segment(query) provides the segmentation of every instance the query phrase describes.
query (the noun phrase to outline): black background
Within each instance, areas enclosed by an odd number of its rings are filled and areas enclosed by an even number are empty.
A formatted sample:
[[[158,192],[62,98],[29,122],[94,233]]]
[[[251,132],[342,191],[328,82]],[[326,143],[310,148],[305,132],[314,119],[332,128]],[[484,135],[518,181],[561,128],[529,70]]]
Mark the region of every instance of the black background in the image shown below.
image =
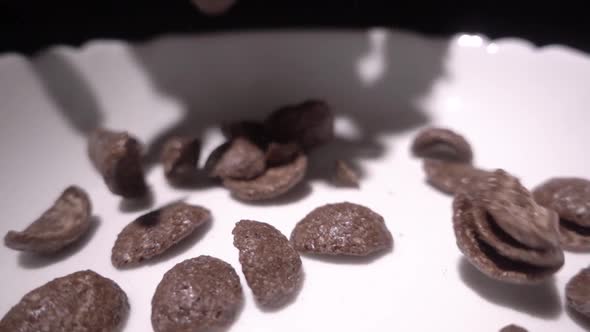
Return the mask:
[[[491,38],[508,37],[518,37],[527,39],[538,45],[563,44],[590,52],[590,25],[587,17],[588,11],[576,3],[552,1],[544,6],[538,1],[522,8],[523,2],[494,2],[466,3],[447,1],[439,1],[435,3],[399,1],[364,1],[360,0],[316,1],[300,0],[296,1],[246,0],[241,2],[223,17],[207,17],[195,10],[188,0],[137,1],[133,0],[105,1],[49,1],[45,2],[26,0],[0,0],[0,50],[33,53],[53,44],[79,45],[85,41],[98,38],[113,38],[140,41],[164,34],[235,30],[313,28],[362,28],[372,26],[388,26],[434,35],[447,35],[459,32],[480,32]]]

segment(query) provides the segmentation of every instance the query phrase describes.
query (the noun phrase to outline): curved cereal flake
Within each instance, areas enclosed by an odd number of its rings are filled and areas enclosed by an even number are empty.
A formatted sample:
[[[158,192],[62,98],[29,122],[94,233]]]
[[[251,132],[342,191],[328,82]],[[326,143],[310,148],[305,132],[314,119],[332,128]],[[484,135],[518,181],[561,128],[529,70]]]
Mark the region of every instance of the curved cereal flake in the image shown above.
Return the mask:
[[[492,215],[496,223],[507,233],[521,243],[532,248],[542,249],[559,246],[558,225],[558,219],[555,213],[537,204],[529,191],[520,184],[519,180],[502,170],[497,170],[488,176],[477,181],[469,192],[474,197],[477,204],[484,208],[488,213]]]
[[[451,162],[428,158],[423,160],[423,169],[426,175],[427,182],[435,188],[447,194],[455,194],[464,191],[469,191],[477,181],[491,174],[491,172],[476,168],[470,164],[466,163]]]
[[[564,262],[564,254],[560,247],[553,247],[541,250],[528,247],[520,243],[505,232],[496,224],[492,216],[483,209],[475,206],[471,211],[477,235],[480,240],[493,248],[500,255],[515,261],[522,262],[541,267],[556,268],[563,266]]]
[[[9,231],[6,235],[4,240],[7,247],[18,250],[44,254],[50,254],[58,251],[77,241],[89,231],[91,224],[91,202],[86,192],[82,189],[76,186],[71,186],[66,189],[49,209],[23,231],[19,232],[15,231]]]
[[[304,178],[307,168],[307,157],[303,153],[290,163],[285,165],[268,168],[262,175],[250,180],[246,180],[224,179],[223,185],[230,190],[235,197],[245,201],[253,201],[266,200],[278,197],[287,192],[298,184]]]
[[[128,198],[134,198],[142,196],[147,192],[147,186],[144,179],[144,174],[141,162],[141,148],[140,143],[136,139],[125,132],[119,132],[102,129],[97,129],[89,136],[88,145],[88,153],[91,160],[96,169],[100,172],[107,186],[112,193]]]
[[[448,129],[432,127],[425,129],[418,133],[412,144],[411,150],[415,156],[422,158],[438,159],[466,163],[471,163],[473,158],[473,153],[470,145],[464,137]]]
[[[539,186],[532,192],[537,203],[550,209],[556,211],[559,216],[559,223],[560,241],[564,249],[571,251],[590,251],[590,181],[580,178],[552,178]]]
[[[320,145],[324,144],[333,139],[334,135],[334,116],[329,106],[325,102],[317,100],[309,100],[300,104],[287,106],[281,108],[271,113],[267,118],[265,122],[266,128],[272,139],[278,142],[296,142],[302,147],[307,150]]]
[[[501,281],[518,284],[531,284],[538,283],[549,278],[553,274],[561,267],[542,267],[512,260],[501,255],[491,246],[481,240],[476,228],[474,210],[477,208],[472,200],[466,195],[462,194],[458,194],[453,201],[453,226],[458,247],[472,265],[489,277]]]
[[[590,227],[590,181],[580,178],[553,178],[537,187],[533,192],[534,197],[538,204],[542,205],[555,211],[559,214],[559,217],[584,227]]]
[[[292,231],[291,240],[296,250],[307,253],[331,255],[365,256],[391,248],[393,244],[393,238],[386,226],[383,217],[366,207],[352,203],[345,202],[343,203],[329,204],[316,208],[301,220]]]
[[[259,147],[252,143],[247,139],[242,137],[238,137],[233,140],[223,144],[214,150],[209,157],[206,162],[205,168],[210,177],[218,177],[223,179],[228,178],[242,180],[248,180],[256,177],[264,173],[266,167],[265,156],[263,151]]]
[[[271,225],[260,222],[248,220],[240,220],[233,229],[234,245],[239,251],[239,258],[245,278],[259,304],[266,307],[280,307],[295,295],[301,284],[303,275],[302,264],[299,254],[292,246],[287,238]]]
[[[177,184],[182,182],[191,181],[194,177],[197,170],[200,148],[200,141],[196,138],[181,136],[175,136],[168,139],[163,146],[160,158],[166,178],[170,181]]]
[[[510,324],[502,328],[499,332],[528,332],[527,330],[519,326],[514,324]]]
[[[114,266],[118,268],[136,264],[162,254],[167,250],[184,239],[192,233],[198,228],[211,220],[211,215],[209,211],[203,207],[190,205],[182,202],[171,204],[143,215],[138,218],[126,226],[119,234],[113,247],[112,252],[111,260]]]
[[[201,331],[205,331],[210,328],[226,326],[233,320],[243,300],[242,290],[239,278],[232,266],[222,260],[208,256],[199,256],[199,257],[186,260],[176,265],[165,274],[158,285],[152,300],[152,310],[151,319],[154,332]]]
[[[569,281],[566,285],[565,291],[566,301],[566,305],[581,314],[589,318],[590,318],[590,268],[585,268],[580,271],[574,276]]]
[[[301,149],[298,144],[294,143],[283,143],[271,142],[267,147],[265,152],[266,162],[268,166],[274,166],[283,165],[289,163],[294,159],[301,153]]]
[[[115,282],[92,271],[87,270],[73,273],[63,277],[55,279],[27,293],[0,321],[0,331],[17,331],[21,332],[50,331],[93,332],[120,331],[129,310],[129,306],[126,294]]]
[[[590,228],[577,225],[566,220],[560,220],[559,227],[559,234],[561,247],[565,250],[575,252],[586,252],[590,251]]]

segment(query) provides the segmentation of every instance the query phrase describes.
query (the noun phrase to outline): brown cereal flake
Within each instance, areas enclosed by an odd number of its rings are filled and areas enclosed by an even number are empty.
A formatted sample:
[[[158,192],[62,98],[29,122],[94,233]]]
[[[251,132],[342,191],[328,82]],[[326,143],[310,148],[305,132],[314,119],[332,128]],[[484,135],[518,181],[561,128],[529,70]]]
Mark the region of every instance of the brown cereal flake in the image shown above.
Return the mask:
[[[528,332],[527,330],[519,326],[514,324],[510,324],[502,328],[499,332]]]
[[[239,137],[231,141],[223,144],[213,151],[206,162],[205,168],[210,177],[218,177],[224,179],[228,178],[242,180],[248,180],[256,177],[262,174],[265,170],[266,166],[264,153],[259,147],[252,143],[247,138]]]
[[[239,258],[245,278],[258,303],[265,307],[277,307],[282,305],[292,298],[298,290],[302,280],[303,273],[301,260],[299,254],[291,245],[288,239],[274,227],[266,223],[248,220],[242,220],[236,224],[232,233],[234,237],[234,245],[239,251]]]
[[[427,182],[435,188],[447,194],[455,194],[459,192],[469,190],[473,184],[483,177],[490,175],[490,172],[475,167],[470,164],[466,163],[450,162],[441,160],[425,158],[423,162],[423,168],[427,178]]]
[[[23,231],[19,232],[15,231],[9,231],[5,237],[5,245],[11,249],[26,251],[43,254],[50,254],[58,251],[79,240],[90,229],[92,208],[89,197],[83,189],[76,186],[70,186],[64,191],[49,209]]]
[[[329,204],[316,208],[301,220],[291,233],[291,241],[296,250],[305,253],[332,255],[365,256],[391,248],[393,244],[393,238],[386,226],[383,217],[366,207],[354,203],[344,202],[343,203]]]
[[[211,216],[210,211],[202,207],[191,205],[181,202],[171,204],[150,212],[141,216],[126,226],[119,234],[112,249],[112,253],[111,260],[113,265],[118,268],[136,264],[162,254],[167,250],[181,241],[191,234],[198,228],[211,220]]]
[[[283,165],[289,163],[297,157],[301,153],[301,149],[298,144],[294,143],[282,143],[272,142],[267,146],[265,155],[267,165],[271,167]]]
[[[560,241],[564,249],[572,251],[590,251],[590,181],[580,178],[552,178],[539,186],[532,192],[537,203],[545,207],[556,211],[559,217]]]
[[[309,100],[302,103],[283,107],[271,113],[267,118],[265,122],[266,130],[273,139],[279,142],[296,142],[306,150],[323,144],[333,139],[334,135],[334,116],[329,106],[325,102],[317,100]]]
[[[301,153],[297,158],[290,163],[285,165],[268,168],[262,175],[250,180],[239,180],[227,178],[223,180],[223,185],[230,190],[233,195],[238,198],[245,201],[255,201],[272,199],[284,194],[297,185],[304,178],[307,168],[307,157]]]
[[[532,248],[542,249],[559,246],[558,223],[558,217],[554,212],[537,204],[528,190],[522,186],[519,180],[515,177],[502,170],[496,170],[488,176],[476,181],[469,192],[476,200],[477,204],[486,210],[503,230],[521,243]]]
[[[193,180],[197,170],[200,150],[200,141],[196,138],[184,136],[175,136],[168,139],[165,143],[163,147],[160,160],[163,166],[165,176],[170,181],[174,183],[180,183]]]
[[[473,158],[473,153],[470,145],[464,137],[448,129],[442,128],[431,127],[425,129],[418,133],[412,144],[411,150],[415,156],[422,158],[438,159],[464,163],[471,163]]]
[[[226,326],[234,319],[243,301],[243,295],[239,277],[231,265],[217,258],[209,256],[199,256],[199,257],[186,260],[176,265],[165,273],[156,290],[152,300],[152,310],[151,319],[154,332],[204,331],[210,328]]]
[[[129,304],[125,292],[113,281],[104,277],[90,270],[73,273],[53,280],[27,293],[0,321],[0,331],[17,331],[21,332],[46,331],[100,332],[109,331],[120,331],[129,310]]]
[[[97,129],[89,136],[88,145],[88,153],[91,160],[96,169],[100,172],[107,186],[112,193],[127,198],[136,198],[144,195],[147,191],[147,186],[144,179],[144,174],[141,162],[141,146],[137,139],[131,136],[126,132],[119,132],[102,129]]]
[[[566,305],[577,312],[589,318],[590,318],[590,268],[585,268],[580,271],[567,282],[565,290]]]
[[[483,273],[491,278],[506,282],[518,284],[529,284],[538,283],[548,278],[554,273],[561,268],[563,263],[548,267],[535,265],[525,262],[513,260],[500,254],[496,248],[482,240],[482,237],[478,231],[476,218],[480,217],[485,213],[477,210],[483,209],[471,198],[465,194],[459,194],[455,196],[453,203],[453,226],[458,247],[470,263]],[[524,249],[521,243],[518,247]]]

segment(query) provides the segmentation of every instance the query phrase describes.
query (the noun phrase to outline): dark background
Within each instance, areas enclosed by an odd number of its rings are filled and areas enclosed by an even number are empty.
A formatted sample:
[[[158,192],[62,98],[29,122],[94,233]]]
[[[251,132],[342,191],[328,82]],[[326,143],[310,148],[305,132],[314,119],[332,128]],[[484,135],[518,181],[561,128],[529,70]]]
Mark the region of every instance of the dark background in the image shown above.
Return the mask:
[[[387,26],[416,31],[432,35],[443,36],[459,32],[480,32],[491,38],[508,37],[518,37],[527,39],[538,45],[563,44],[590,52],[590,25],[586,10],[576,2],[553,1],[546,5],[536,2],[522,8],[516,8],[517,4],[524,5],[523,1],[466,3],[448,1],[428,2],[353,0],[327,1],[300,0],[296,1],[242,0],[223,17],[208,17],[201,14],[186,0],[137,1],[133,0],[105,1],[49,1],[45,2],[26,0],[0,0],[0,51],[13,51],[31,54],[53,44],[79,45],[87,40],[99,38],[112,38],[136,41],[148,39],[163,34],[234,30],[313,28],[360,28],[372,26]]]

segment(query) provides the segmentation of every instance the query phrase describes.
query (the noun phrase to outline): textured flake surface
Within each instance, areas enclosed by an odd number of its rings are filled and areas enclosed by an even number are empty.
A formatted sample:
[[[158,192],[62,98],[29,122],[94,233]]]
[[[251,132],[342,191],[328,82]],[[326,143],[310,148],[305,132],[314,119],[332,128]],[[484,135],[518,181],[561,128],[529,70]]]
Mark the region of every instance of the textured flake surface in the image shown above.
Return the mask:
[[[537,204],[528,190],[522,186],[518,179],[502,170],[496,170],[491,174],[476,181],[469,192],[476,200],[478,204],[491,214],[495,222],[507,233],[522,244],[534,248],[542,249],[559,246],[558,223],[558,217],[554,212]]]
[[[88,153],[91,160],[95,167],[101,174],[107,186],[112,193],[128,198],[140,197],[146,193],[147,188],[141,163],[141,148],[139,142],[134,138],[125,132],[118,132],[101,129],[96,129],[90,136],[88,142]]]
[[[69,186],[59,197],[52,206],[22,232],[10,231],[5,235],[5,242],[6,246],[16,250],[28,251],[37,253],[48,254],[58,251],[81,238],[89,229],[91,225],[90,219],[92,211],[91,203],[88,195],[84,190],[76,186]]]
[[[552,178],[539,186],[532,192],[537,203],[541,205],[556,211],[559,216],[560,241],[564,249],[572,251],[590,251],[590,181],[580,178]]]
[[[246,180],[224,179],[223,183],[225,187],[229,189],[236,197],[245,201],[252,201],[272,199],[281,195],[287,192],[300,182],[305,176],[307,168],[307,157],[303,153],[290,163],[285,165],[268,168],[262,175],[250,180]]]
[[[123,323],[129,310],[129,306],[126,294],[116,283],[90,270],[76,272],[54,280],[26,294],[19,303],[10,310],[0,322],[0,332],[7,332],[69,331],[74,332],[103,332],[120,331]]]
[[[256,145],[243,137],[236,137],[233,141],[223,144],[213,151],[207,161],[205,167],[210,177],[218,177],[223,179],[228,178],[246,180],[251,179],[260,175],[265,171],[266,165],[264,152]]]
[[[553,178],[537,187],[533,192],[535,200],[540,204],[557,212],[561,218],[585,227],[590,227],[590,181],[580,178]]]
[[[239,258],[245,278],[257,301],[262,305],[268,307],[275,307],[281,305],[294,296],[299,287],[302,280],[302,263],[298,252],[293,248],[288,239],[275,228],[269,224],[250,220],[241,220],[236,225],[233,231],[234,239],[234,245],[239,251]]]
[[[292,231],[291,240],[296,250],[302,252],[320,254],[337,255],[365,256],[392,247],[393,243],[392,235],[386,226],[383,217],[366,207],[354,203],[344,202],[343,203],[329,204],[316,208],[301,220]]]
[[[482,208],[474,207],[471,211],[477,234],[479,239],[493,248],[501,255],[509,259],[543,267],[551,267],[562,266],[564,263],[564,254],[560,247],[552,247],[540,250],[528,247],[520,243],[505,232],[496,224],[492,216],[490,215]]]
[[[191,205],[181,202],[171,204],[150,212],[141,216],[126,226],[119,234],[112,250],[112,255],[111,259],[114,266],[119,268],[128,265],[137,263],[154,257],[161,254],[185,238],[198,228],[211,220],[211,215],[209,211],[203,207]]]
[[[426,175],[427,182],[435,188],[447,194],[455,194],[462,191],[470,190],[474,184],[483,177],[488,176],[490,172],[477,168],[467,163],[460,163],[426,158],[423,162],[423,169]]]
[[[566,285],[566,305],[583,315],[590,318],[590,268],[585,268],[575,275],[570,280]]]
[[[176,265],[165,274],[158,286],[152,299],[152,311],[151,320],[155,332],[191,332],[204,331],[212,327],[225,326],[233,320],[243,300],[242,290],[239,278],[232,266],[222,260],[208,256],[199,256],[199,257],[186,260]]]
[[[476,225],[476,215],[475,211],[480,208],[466,195],[462,194],[458,194],[453,201],[453,225],[457,243],[460,250],[466,257],[468,261],[483,273],[492,278],[502,281],[519,284],[533,283],[537,283],[548,278],[562,266],[560,264],[553,267],[542,267],[522,262],[515,261],[499,254],[495,248],[480,239]]]

